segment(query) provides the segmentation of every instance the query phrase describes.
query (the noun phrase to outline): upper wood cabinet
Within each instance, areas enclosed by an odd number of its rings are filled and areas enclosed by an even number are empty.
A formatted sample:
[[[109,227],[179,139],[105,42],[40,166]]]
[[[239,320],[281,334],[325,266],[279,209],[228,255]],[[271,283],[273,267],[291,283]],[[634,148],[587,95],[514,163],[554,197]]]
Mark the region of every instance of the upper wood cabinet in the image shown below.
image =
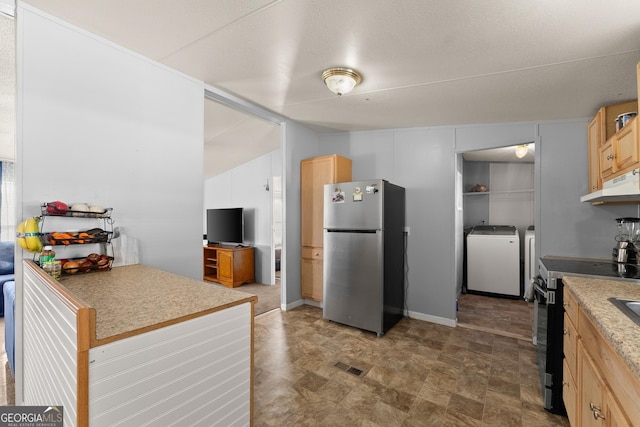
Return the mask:
[[[329,155],[307,159],[301,161],[301,279],[301,294],[303,298],[311,299],[317,301],[323,301],[323,229],[324,197],[324,184],[352,181],[352,163],[350,159],[336,155]]]
[[[619,171],[637,165],[638,161],[638,145],[637,118],[633,118],[615,135],[614,139],[615,149],[615,163]]]
[[[632,139],[629,134],[622,142],[622,156],[626,158],[621,162],[619,156],[616,162],[617,149],[619,145],[618,139],[621,136],[616,134],[616,119],[619,115],[624,113],[638,111],[638,102],[636,100],[622,103],[601,107],[597,113],[588,125],[588,131],[587,135],[588,141],[589,183],[590,193],[602,189],[602,182],[617,173],[630,166],[628,154],[632,154],[629,143]],[[637,132],[633,132],[633,137],[636,154],[633,163],[637,163]],[[620,132],[625,131],[631,123],[629,123]]]
[[[637,125],[637,118],[633,118],[619,131],[612,137],[605,142],[600,148],[600,172],[601,180],[605,181],[614,177],[614,176],[621,175],[633,169],[638,167],[639,156],[638,155],[639,149]]]
[[[588,153],[589,175],[589,184],[590,192],[596,191],[602,188],[602,180],[600,172],[600,146],[602,141],[605,141],[605,132],[603,120],[604,114],[601,109],[595,117],[591,121],[588,126]]]

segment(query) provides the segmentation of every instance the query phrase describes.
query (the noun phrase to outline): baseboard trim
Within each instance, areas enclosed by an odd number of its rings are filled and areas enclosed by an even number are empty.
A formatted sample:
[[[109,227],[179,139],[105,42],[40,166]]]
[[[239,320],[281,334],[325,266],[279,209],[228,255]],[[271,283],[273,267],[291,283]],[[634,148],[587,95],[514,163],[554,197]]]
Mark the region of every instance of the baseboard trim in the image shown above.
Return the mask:
[[[305,305],[308,305],[319,308],[323,308],[323,303],[321,302],[316,301],[308,299],[305,299],[303,300]]]
[[[429,315],[417,312],[409,311],[405,311],[405,316],[410,318],[429,322],[451,327],[456,327],[456,321],[454,320],[441,317],[437,316]]]
[[[301,299],[299,300],[298,300],[288,304],[282,304],[281,306],[281,310],[284,311],[292,310],[293,309],[303,305],[305,300]]]

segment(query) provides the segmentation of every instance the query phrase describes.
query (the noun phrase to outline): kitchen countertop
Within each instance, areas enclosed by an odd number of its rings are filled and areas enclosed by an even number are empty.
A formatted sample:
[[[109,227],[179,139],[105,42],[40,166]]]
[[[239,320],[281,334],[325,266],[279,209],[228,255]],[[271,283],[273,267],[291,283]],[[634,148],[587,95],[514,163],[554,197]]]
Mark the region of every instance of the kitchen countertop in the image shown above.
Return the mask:
[[[622,358],[633,373],[640,379],[640,326],[632,320],[611,302],[607,299],[613,297],[634,300],[640,300],[640,284],[631,282],[570,276],[563,276],[563,282],[572,292],[587,314],[605,338]]]
[[[128,266],[116,267],[109,271],[71,276],[63,276],[59,283],[70,292],[96,311],[96,341],[97,345],[145,332],[248,302],[257,302],[257,297],[240,291],[224,288],[147,266],[137,264]]]

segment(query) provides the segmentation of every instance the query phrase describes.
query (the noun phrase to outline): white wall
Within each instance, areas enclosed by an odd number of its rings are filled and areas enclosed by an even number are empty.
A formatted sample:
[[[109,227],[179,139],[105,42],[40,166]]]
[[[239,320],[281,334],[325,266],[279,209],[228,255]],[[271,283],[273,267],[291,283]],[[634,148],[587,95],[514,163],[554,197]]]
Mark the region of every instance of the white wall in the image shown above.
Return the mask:
[[[281,163],[282,151],[279,149],[237,167],[231,170],[206,180],[204,184],[204,210],[214,208],[229,208],[240,207],[244,208],[245,244],[255,246],[255,267],[256,283],[272,284],[272,224],[273,220],[272,203],[272,196],[273,176],[281,176],[282,172]],[[203,234],[206,234],[206,218],[203,219]],[[270,192],[265,189],[268,180],[270,184]]]
[[[116,226],[124,226],[138,240],[141,263],[193,278],[200,278],[202,273],[203,116],[204,88],[202,83],[46,15],[23,3],[17,14],[17,61],[18,73],[17,156],[18,218],[39,215],[41,203],[54,200],[98,203],[112,208]],[[17,263],[17,330],[19,335],[21,314],[21,268]],[[18,373],[16,402],[20,401],[20,339],[18,335],[16,360]]]
[[[534,163],[502,162],[488,162],[464,161],[464,188],[467,192],[464,196],[464,227],[470,227],[483,224],[500,225],[513,225],[519,229],[522,247],[524,232],[529,226],[534,225]],[[488,185],[489,193],[476,193],[470,192],[470,188],[477,184]]]
[[[455,315],[455,300],[460,284],[462,230],[455,220],[456,153],[532,142],[536,142],[535,196],[536,254],[604,258],[610,257],[615,229],[614,218],[621,216],[640,216],[637,205],[595,206],[579,202],[579,197],[587,193],[588,183],[586,133],[587,119],[579,120],[537,123],[515,123],[440,127],[329,134],[320,135],[321,154],[336,153],[353,159],[354,179],[382,178],[407,188],[407,224],[410,228],[407,254],[409,273],[407,303],[410,316],[452,325]]]
[[[201,277],[201,259],[203,115],[203,84],[109,43],[25,7],[18,20],[21,115],[20,119],[19,158],[22,217],[38,215],[40,203],[55,200],[95,203],[112,208],[116,226],[124,226],[139,241],[140,262],[194,278]]]
[[[381,178],[406,188],[406,225],[410,230],[407,245],[408,285],[406,298],[410,317],[450,324],[455,317],[454,254],[454,194],[455,184],[454,127],[438,127],[320,135],[322,154],[338,153],[353,160],[353,180]]]
[[[611,251],[615,244],[616,225],[615,217],[640,217],[639,204],[594,206],[589,203],[581,203],[579,197],[588,193],[587,132],[587,120],[579,121],[540,124],[540,134],[542,145],[540,152],[540,202],[536,201],[540,206],[536,223],[542,234],[536,233],[536,253],[542,255],[568,255],[578,257],[611,259]],[[539,148],[536,144],[536,156]]]
[[[283,168],[285,172],[283,176],[283,195],[284,215],[283,219],[285,226],[283,236],[282,268],[283,308],[292,308],[303,303],[301,298],[300,281],[301,244],[300,233],[300,207],[301,203],[300,192],[300,160],[320,155],[319,136],[318,134],[292,122],[286,122],[283,126],[284,137],[283,154]]]

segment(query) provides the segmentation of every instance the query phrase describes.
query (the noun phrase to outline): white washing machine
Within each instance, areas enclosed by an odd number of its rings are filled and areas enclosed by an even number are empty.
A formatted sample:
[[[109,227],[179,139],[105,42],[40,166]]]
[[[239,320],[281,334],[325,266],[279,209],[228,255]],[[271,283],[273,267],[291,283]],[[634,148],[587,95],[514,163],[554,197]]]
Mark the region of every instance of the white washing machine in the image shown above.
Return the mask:
[[[521,296],[520,287],[520,243],[518,229],[514,226],[500,225],[490,226],[476,226],[467,236],[467,291],[495,294],[509,296]]]
[[[535,229],[533,225],[531,225],[525,231],[523,244],[524,248],[524,270],[523,274],[524,284],[524,292],[525,298],[529,295],[531,284],[531,280],[535,278],[537,274],[535,251]]]

